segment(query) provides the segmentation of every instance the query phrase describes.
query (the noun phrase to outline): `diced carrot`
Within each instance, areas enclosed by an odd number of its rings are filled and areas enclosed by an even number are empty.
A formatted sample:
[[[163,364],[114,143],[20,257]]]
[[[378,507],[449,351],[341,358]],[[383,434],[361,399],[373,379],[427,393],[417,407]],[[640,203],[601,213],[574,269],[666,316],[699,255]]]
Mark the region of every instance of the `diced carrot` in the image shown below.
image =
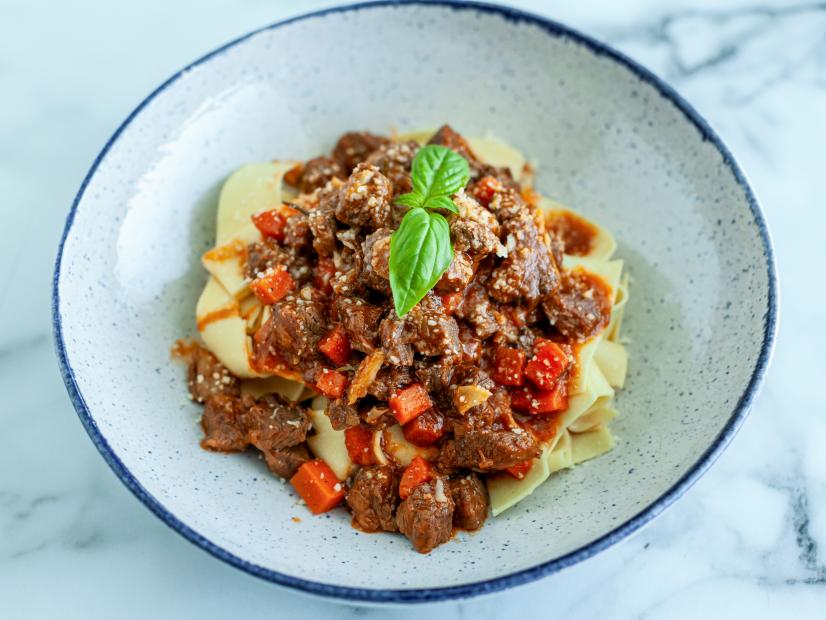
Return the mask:
[[[492,379],[501,385],[516,386],[521,386],[524,381],[523,371],[525,362],[525,353],[520,349],[518,349],[502,346],[496,349],[494,353],[493,370],[491,375]]]
[[[538,339],[534,347],[534,355],[527,363],[525,367],[525,376],[541,389],[548,390],[552,389],[563,372],[567,369],[569,362],[566,352],[557,344],[548,340]]]
[[[348,379],[344,374],[334,370],[323,368],[316,375],[315,387],[323,394],[328,397],[334,399],[340,398],[344,394]]]
[[[273,304],[285,297],[289,291],[295,287],[295,283],[291,275],[284,268],[278,268],[266,273],[261,277],[254,280],[250,283],[250,288],[257,298],[263,303],[269,305]]]
[[[359,425],[345,428],[345,444],[351,460],[356,464],[366,466],[372,465],[376,462],[373,450],[373,432],[365,426]]]
[[[332,258],[326,257],[320,257],[314,271],[313,285],[316,289],[326,294],[332,293],[332,279],[336,272],[335,264]]]
[[[471,195],[484,206],[488,206],[497,192],[501,192],[504,188],[501,182],[497,179],[491,176],[487,176],[482,178],[472,186]]]
[[[336,326],[321,339],[318,346],[319,350],[333,362],[340,367],[349,361],[352,352],[349,338],[344,330],[341,326]]]
[[[398,422],[403,425],[409,422],[424,412],[432,407],[432,402],[426,389],[420,383],[416,383],[409,386],[390,397],[388,404]]]
[[[456,292],[441,294],[441,301],[445,311],[448,314],[454,314],[458,309],[464,299],[463,294],[460,290]]]
[[[312,514],[320,514],[328,511],[335,507],[344,499],[345,493],[344,485],[338,479],[328,465],[321,458],[303,463],[290,481],[298,494],[306,503]]]
[[[519,480],[523,479],[531,469],[533,464],[533,460],[529,459],[506,469],[507,473]]]
[[[511,392],[511,405],[514,410],[533,415],[551,413],[565,410],[568,406],[567,382],[559,380],[553,390],[542,390],[530,385],[517,388]]]
[[[281,209],[272,209],[257,213],[252,216],[253,223],[263,235],[276,239],[279,243],[284,241],[284,230],[286,222],[286,217]]]
[[[419,485],[432,479],[434,473],[430,464],[420,456],[415,456],[403,472],[399,487],[399,496],[403,499],[407,499],[412,491]]]
[[[442,437],[446,432],[444,417],[434,409],[430,409],[407,423],[402,428],[404,437],[413,444],[426,447],[432,445]]]

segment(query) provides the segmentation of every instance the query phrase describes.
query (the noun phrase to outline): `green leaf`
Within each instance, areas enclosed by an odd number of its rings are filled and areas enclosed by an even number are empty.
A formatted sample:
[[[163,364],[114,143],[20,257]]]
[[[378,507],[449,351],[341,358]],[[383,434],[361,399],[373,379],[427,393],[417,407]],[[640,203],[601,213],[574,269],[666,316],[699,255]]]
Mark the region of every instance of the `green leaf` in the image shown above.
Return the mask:
[[[391,287],[397,316],[402,317],[417,304],[436,283],[449,266],[453,256],[448,221],[440,214],[417,207],[410,210],[404,217],[399,227],[391,236],[389,264]]]
[[[417,152],[412,164],[411,173],[413,193],[423,197],[423,204],[427,203],[430,198],[438,196],[450,196],[464,187],[467,183],[470,175],[468,162],[461,156],[446,147],[439,145],[426,145]]]
[[[426,209],[445,209],[454,213],[458,214],[459,210],[449,196],[434,196],[427,199],[421,206]]]
[[[421,206],[425,199],[420,195],[412,192],[410,193],[402,194],[395,199],[395,203],[402,205],[407,206],[412,208]]]

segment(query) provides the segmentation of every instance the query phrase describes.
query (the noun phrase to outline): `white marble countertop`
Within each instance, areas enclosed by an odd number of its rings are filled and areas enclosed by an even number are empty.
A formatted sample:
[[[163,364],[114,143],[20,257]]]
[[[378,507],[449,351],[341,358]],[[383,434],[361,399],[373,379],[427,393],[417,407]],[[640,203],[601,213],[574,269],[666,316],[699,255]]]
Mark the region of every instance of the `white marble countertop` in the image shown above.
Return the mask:
[[[637,535],[590,560],[539,582],[488,598],[433,606],[425,611],[432,619],[560,616],[566,618],[822,618],[826,612],[826,399],[823,395],[826,303],[823,281],[826,253],[822,230],[826,223],[826,7],[821,3],[661,0],[559,3],[523,0],[513,4],[550,16],[612,43],[670,81],[720,132],[751,179],[774,235],[780,278],[782,315],[776,354],[765,385],[744,428],[711,471],[672,508]],[[274,617],[418,617],[422,608],[387,610],[344,607],[298,595],[246,575],[208,556],[163,525],[128,492],[98,455],[75,416],[58,373],[52,346],[49,302],[52,265],[66,213],[82,177],[111,132],[148,92],[181,66],[214,47],[253,28],[330,3],[313,1],[90,2],[55,3],[0,0],[0,179],[4,240],[0,250],[0,417],[4,448],[0,453],[0,618],[205,618],[253,614]]]

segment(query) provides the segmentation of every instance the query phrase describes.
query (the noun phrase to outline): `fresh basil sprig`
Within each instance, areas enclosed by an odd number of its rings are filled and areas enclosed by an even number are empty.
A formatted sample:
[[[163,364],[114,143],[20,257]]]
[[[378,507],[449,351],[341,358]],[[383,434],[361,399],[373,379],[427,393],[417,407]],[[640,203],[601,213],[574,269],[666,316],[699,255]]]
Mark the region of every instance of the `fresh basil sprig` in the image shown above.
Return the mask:
[[[455,213],[459,211],[450,197],[466,185],[469,179],[469,165],[465,159],[450,149],[439,145],[427,145],[417,152],[411,167],[412,192],[400,196],[395,200],[399,204],[410,207],[399,227],[391,237],[389,264],[390,272],[390,282],[397,315],[401,317],[417,304],[436,283],[452,262],[453,253],[448,222],[444,216],[432,209],[442,209]]]

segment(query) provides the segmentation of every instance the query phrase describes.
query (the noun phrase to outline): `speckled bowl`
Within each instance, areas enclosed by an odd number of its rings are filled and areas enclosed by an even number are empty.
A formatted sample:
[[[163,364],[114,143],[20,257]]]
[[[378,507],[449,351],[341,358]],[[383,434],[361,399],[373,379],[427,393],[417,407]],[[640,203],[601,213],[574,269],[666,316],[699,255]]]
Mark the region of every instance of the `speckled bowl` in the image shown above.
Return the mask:
[[[70,210],[53,283],[55,336],[63,376],[79,416],[102,455],[134,494],[171,527],[215,556],[252,574],[302,591],[354,601],[413,602],[473,596],[527,582],[587,558],[633,532],[669,506],[714,461],[740,425],[764,375],[772,347],[776,317],[776,286],[769,235],[752,193],[728,151],[697,113],[664,83],[622,55],[558,24],[508,9],[471,4],[383,3],[329,10],[267,27],[222,47],[172,77],[148,97],[123,123],[96,159]],[[312,519],[292,492],[252,457],[215,455],[199,449],[198,409],[186,400],[183,369],[170,360],[169,348],[176,338],[193,333],[193,307],[205,277],[198,258],[211,243],[217,189],[228,173],[244,162],[272,158],[307,158],[328,149],[343,129],[433,128],[446,120],[469,136],[491,130],[539,161],[538,189],[604,224],[615,234],[633,280],[626,315],[631,364],[627,388],[619,395],[618,446],[610,454],[553,477],[532,496],[473,535],[462,535],[426,556],[414,553],[403,536],[359,534],[342,510]]]

